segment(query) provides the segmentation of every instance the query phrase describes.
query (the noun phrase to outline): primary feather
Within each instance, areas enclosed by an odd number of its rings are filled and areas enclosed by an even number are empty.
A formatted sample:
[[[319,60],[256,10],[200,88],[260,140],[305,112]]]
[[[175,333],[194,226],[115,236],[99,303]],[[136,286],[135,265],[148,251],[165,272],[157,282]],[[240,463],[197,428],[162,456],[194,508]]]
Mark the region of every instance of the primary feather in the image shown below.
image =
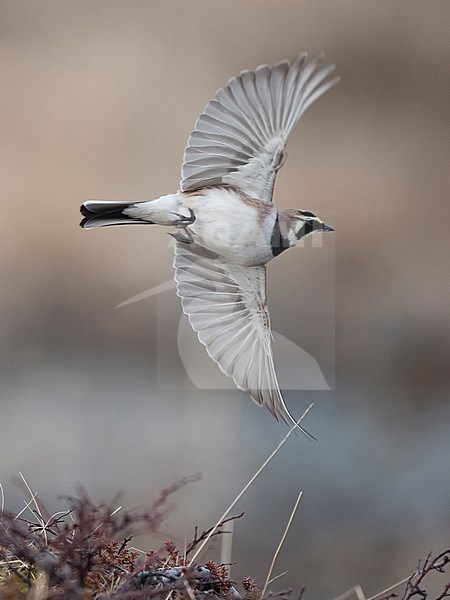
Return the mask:
[[[267,202],[271,202],[276,174],[282,164],[284,150],[289,134],[308,107],[317,99],[338,82],[339,78],[329,78],[335,67],[331,65],[319,68],[323,54],[318,54],[307,62],[307,53],[302,53],[291,63],[283,61],[270,68],[264,64],[254,71],[244,70],[240,75],[229,80],[227,86],[217,91],[215,99],[210,101],[196,122],[185,149],[180,187],[182,191],[190,191],[209,185],[220,185],[227,184],[238,188],[250,197]]]

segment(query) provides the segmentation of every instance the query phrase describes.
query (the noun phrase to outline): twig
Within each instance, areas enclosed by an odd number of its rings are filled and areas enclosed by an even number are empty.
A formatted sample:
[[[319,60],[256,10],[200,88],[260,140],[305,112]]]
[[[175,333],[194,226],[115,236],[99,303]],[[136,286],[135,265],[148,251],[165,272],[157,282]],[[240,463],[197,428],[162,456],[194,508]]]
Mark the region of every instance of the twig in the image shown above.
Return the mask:
[[[409,600],[414,596],[419,595],[424,600],[428,597],[428,591],[421,587],[424,577],[432,571],[437,571],[444,574],[446,566],[450,563],[450,547],[431,560],[431,552],[426,558],[422,567],[419,560],[418,568],[416,572],[408,578],[407,584],[403,595],[402,600]],[[444,587],[442,592],[436,600],[441,600],[448,595],[450,587],[450,583]]]
[[[442,592],[436,599],[437,600],[441,600],[445,597],[449,597],[450,595],[450,581],[449,583],[445,585]]]
[[[130,541],[131,541],[133,536],[128,536],[130,537],[125,537],[121,545],[117,551],[115,556],[119,556],[121,553],[126,547]]]
[[[274,554],[266,579],[261,595],[263,599],[264,598],[277,558],[287,535],[291,525],[300,501],[303,493],[302,490],[298,495],[297,499],[295,503],[286,527],[278,546]]]
[[[3,487],[1,483],[0,484],[0,499],[1,497],[0,504],[0,517],[3,516],[5,504],[5,497]]]
[[[367,599],[368,600],[374,600],[382,596],[385,597],[384,595],[389,593],[392,590],[401,585],[409,580],[411,576],[408,576],[402,580],[393,585],[392,585],[380,592]]]
[[[194,534],[194,539],[186,545],[185,555],[187,556],[210,534],[214,527],[209,528],[201,533],[200,537],[197,537],[198,533],[198,527],[195,527]],[[244,512],[239,513],[241,514],[231,516],[223,520],[218,524],[217,528],[221,527],[225,524],[231,521],[241,518],[244,514]],[[226,533],[216,529],[212,535],[214,536],[219,534]]]
[[[313,404],[311,404],[297,422],[292,427],[275,449],[264,462],[236,497],[213,527],[208,535],[194,554],[189,563],[189,566],[191,566],[210,539],[216,530],[236,504],[276,454],[295,430],[306,415],[313,406]]]

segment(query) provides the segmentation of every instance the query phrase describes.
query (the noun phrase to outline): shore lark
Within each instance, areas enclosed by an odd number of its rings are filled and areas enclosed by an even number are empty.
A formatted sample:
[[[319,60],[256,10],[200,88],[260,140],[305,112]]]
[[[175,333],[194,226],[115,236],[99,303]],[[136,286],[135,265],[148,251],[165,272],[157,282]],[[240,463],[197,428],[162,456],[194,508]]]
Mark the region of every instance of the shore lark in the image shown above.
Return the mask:
[[[247,392],[258,405],[267,407],[273,416],[291,424],[295,422],[284,403],[275,372],[270,319],[266,296],[266,263],[312,233],[334,231],[312,212],[298,209],[277,210],[271,202],[276,176],[286,157],[285,147],[288,136],[308,107],[338,82],[338,78],[330,77],[335,65],[321,66],[322,53],[309,60],[305,52],[291,62],[283,61],[271,67],[263,64],[254,71],[245,70],[216,93],[196,122],[185,149],[179,191],[151,201],[117,202],[89,200],[81,206],[83,228],[128,224],[155,224],[175,227],[175,280],[184,311],[209,355],[226,375],[232,377],[238,388]]]

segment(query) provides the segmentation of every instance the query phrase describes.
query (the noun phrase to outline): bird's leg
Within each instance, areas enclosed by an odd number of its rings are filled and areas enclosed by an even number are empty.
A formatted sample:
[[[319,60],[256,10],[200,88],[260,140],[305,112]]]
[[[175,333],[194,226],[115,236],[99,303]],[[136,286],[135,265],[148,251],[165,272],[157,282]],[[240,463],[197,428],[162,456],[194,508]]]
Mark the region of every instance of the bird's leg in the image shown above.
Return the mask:
[[[191,208],[189,208],[190,215],[188,216],[173,212],[171,214],[175,215],[178,219],[173,223],[178,229],[182,229],[183,233],[179,232],[173,233],[169,233],[174,239],[180,242],[188,244],[192,244],[194,240],[191,233],[187,228],[187,227],[195,222],[196,218],[195,214]]]
[[[182,215],[178,213],[172,212],[171,214],[176,215],[177,219],[173,224],[180,227],[185,228],[190,225],[191,225],[195,222],[196,218],[195,214],[191,208],[189,208],[190,215],[188,216]]]
[[[184,235],[180,232],[173,233],[169,232],[168,234],[173,237],[176,241],[188,244],[190,244],[194,243],[194,240],[191,233],[188,229],[184,228],[184,231],[185,235]]]

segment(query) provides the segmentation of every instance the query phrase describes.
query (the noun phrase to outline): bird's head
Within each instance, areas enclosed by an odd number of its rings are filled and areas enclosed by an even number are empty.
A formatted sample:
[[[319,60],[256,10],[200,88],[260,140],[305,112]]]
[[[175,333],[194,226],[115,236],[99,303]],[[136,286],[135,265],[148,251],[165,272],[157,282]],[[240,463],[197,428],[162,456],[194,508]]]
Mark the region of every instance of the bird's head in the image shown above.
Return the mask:
[[[292,209],[284,211],[289,220],[288,231],[288,237],[290,246],[294,246],[299,240],[308,235],[320,231],[334,231],[334,228],[327,225],[317,216],[313,213],[307,210]]]

